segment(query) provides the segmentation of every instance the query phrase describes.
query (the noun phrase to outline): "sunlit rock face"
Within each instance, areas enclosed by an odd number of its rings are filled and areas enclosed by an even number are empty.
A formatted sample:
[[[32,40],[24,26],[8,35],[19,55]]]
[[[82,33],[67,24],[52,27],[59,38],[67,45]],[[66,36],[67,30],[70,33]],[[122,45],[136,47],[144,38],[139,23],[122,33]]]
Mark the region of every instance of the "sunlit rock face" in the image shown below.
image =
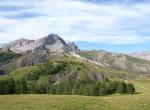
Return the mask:
[[[2,51],[11,51],[17,53],[24,53],[30,51],[34,51],[39,52],[44,51],[48,51],[52,53],[61,53],[65,52],[74,51],[78,49],[77,46],[76,47],[74,43],[72,46],[67,44],[66,43],[62,38],[55,34],[51,34],[47,36],[37,40],[21,39],[11,42],[10,43],[3,46],[2,47]]]

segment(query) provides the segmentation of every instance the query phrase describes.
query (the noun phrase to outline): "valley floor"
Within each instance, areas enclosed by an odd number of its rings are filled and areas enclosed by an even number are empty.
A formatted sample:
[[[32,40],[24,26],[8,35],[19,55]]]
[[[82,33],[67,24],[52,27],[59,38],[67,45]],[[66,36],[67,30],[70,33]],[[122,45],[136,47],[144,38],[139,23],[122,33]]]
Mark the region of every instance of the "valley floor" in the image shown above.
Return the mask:
[[[79,96],[55,95],[41,95],[37,94],[33,95],[34,94],[28,95],[1,95],[0,98],[0,110],[150,110],[150,81],[138,81],[134,82],[137,90],[139,93],[140,94],[128,95],[117,95],[98,97]]]

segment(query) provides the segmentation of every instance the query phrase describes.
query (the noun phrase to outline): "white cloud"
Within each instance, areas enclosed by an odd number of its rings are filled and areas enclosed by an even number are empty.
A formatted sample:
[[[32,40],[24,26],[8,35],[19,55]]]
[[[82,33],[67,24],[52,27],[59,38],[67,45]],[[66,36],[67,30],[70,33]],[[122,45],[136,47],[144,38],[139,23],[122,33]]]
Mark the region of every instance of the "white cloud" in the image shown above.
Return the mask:
[[[72,0],[33,0],[32,2],[28,0],[24,1],[20,0],[7,0],[0,3],[0,5],[7,4],[4,6],[18,6],[24,8],[19,10],[5,11],[0,11],[0,38],[1,42],[13,40],[24,37],[34,39],[36,39],[48,35],[46,34],[54,33],[58,34],[66,40],[69,41],[81,41],[96,42],[110,44],[131,44],[142,43],[150,41],[149,35],[143,36],[150,33],[142,33],[146,31],[144,30],[150,29],[150,25],[149,21],[150,17],[150,3],[138,3],[130,5],[112,4],[95,4],[84,2]],[[33,17],[28,16],[24,17],[18,16],[25,13],[36,13],[40,15]],[[12,17],[17,16],[14,18]]]

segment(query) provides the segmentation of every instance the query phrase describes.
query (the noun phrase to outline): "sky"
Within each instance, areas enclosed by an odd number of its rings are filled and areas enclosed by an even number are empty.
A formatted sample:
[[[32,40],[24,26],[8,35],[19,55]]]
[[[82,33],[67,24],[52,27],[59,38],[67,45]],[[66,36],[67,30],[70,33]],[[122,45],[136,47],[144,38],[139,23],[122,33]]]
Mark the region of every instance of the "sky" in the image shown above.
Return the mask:
[[[69,41],[74,42],[83,50],[95,49],[100,50],[105,50],[115,52],[119,52],[128,53],[138,51],[150,51],[150,1],[148,0],[0,0],[0,44],[6,43],[20,38],[37,39],[48,35],[49,34],[53,33],[57,34],[61,37],[68,42]]]

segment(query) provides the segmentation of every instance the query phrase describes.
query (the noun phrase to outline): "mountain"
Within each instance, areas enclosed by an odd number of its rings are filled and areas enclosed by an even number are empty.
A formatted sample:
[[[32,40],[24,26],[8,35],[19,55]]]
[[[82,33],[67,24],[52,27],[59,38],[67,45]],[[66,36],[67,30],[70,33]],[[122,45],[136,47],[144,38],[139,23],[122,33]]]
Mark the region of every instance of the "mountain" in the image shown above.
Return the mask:
[[[80,52],[80,50],[76,45],[74,42],[68,42],[67,44],[71,49],[71,50],[76,52]]]
[[[120,70],[104,67],[90,63],[86,61],[81,60],[77,58],[67,54],[60,54],[58,55],[50,55],[48,59],[40,64],[41,65],[45,65],[50,69],[48,65],[49,64],[54,64],[55,66],[60,65],[59,70],[52,74],[44,74],[46,75],[38,74],[40,75],[38,79],[37,77],[37,81],[41,83],[42,82],[49,81],[56,84],[56,83],[60,83],[62,82],[71,80],[72,81],[78,81],[91,80],[99,82],[106,80],[107,78],[115,80],[117,79],[121,79],[123,80],[136,78],[139,74],[137,73],[132,72],[132,74],[131,74],[128,72]],[[37,67],[40,65],[31,65],[33,66],[28,66],[15,69],[13,71],[9,72],[9,76],[11,76],[15,79],[26,78],[26,76],[27,76],[34,73],[37,70],[41,68]]]
[[[13,61],[13,64],[15,64],[17,68],[29,66],[33,66],[44,61],[48,59],[51,54],[59,54],[66,53],[71,55],[82,61],[85,61],[102,66],[120,70],[132,71],[148,73],[150,72],[150,62],[146,60],[140,59],[138,59],[142,57],[135,58],[138,56],[133,55],[129,55],[118,53],[113,53],[101,50],[99,51],[94,50],[92,51],[82,51],[74,44],[76,43],[70,42],[66,43],[62,38],[55,34],[51,34],[47,36],[36,40],[32,40],[21,38],[23,39],[19,39],[3,46],[1,50],[7,53],[2,53],[2,55],[5,55],[2,58],[6,56],[7,54],[8,58],[9,62],[4,58],[3,61],[6,61],[1,63],[3,67],[9,68],[9,66]],[[22,54],[22,56],[19,56],[19,59],[15,60],[16,57],[15,57],[10,60],[10,55],[15,53],[18,54]],[[144,53],[142,54],[138,54],[141,56],[146,56],[150,53]],[[3,66],[2,64],[6,64],[4,65]],[[10,69],[11,70],[14,68]]]
[[[108,78],[111,79],[123,79],[123,80],[136,78],[137,77],[141,75],[149,74],[150,72],[150,61],[145,60],[133,57],[125,54],[117,53],[113,53],[101,50],[83,51],[78,48],[75,44],[75,43],[70,42],[66,43],[62,38],[55,34],[51,34],[47,36],[37,40],[21,39],[19,39],[3,46],[0,52],[0,70],[7,71],[8,76],[11,76],[15,78],[22,77],[26,79],[27,75],[30,80],[30,74],[34,75],[32,77],[40,78],[36,80],[40,80],[44,78],[44,81],[46,77],[47,82],[50,81],[54,83],[57,83],[70,80],[87,80],[102,81]],[[38,65],[46,65],[46,67],[50,65],[54,65],[54,67],[58,65],[58,68],[56,72],[52,74],[43,76],[44,73],[40,74],[39,73],[35,74],[32,74],[38,69],[41,67]],[[57,71],[60,70],[62,71]],[[39,75],[38,77],[36,76]]]
[[[26,45],[30,45],[28,44],[34,43],[34,40],[31,40],[22,38],[20,39],[19,39],[15,41],[13,41],[8,44],[6,44],[1,47],[2,49],[2,51],[7,51],[5,52],[9,51],[12,51],[16,53],[20,53],[25,51],[26,49]]]
[[[10,44],[7,44],[2,47],[2,51],[6,51],[4,52],[11,51],[17,53],[23,53],[31,51],[38,52],[48,51],[52,53],[60,53],[72,51],[72,50],[74,51],[78,48],[75,45],[71,46],[72,45],[67,45],[67,44],[62,38],[55,34],[51,34],[47,36],[37,40],[35,40],[21,39],[8,43]]]
[[[150,62],[146,60],[141,59],[129,56],[129,55],[118,53],[113,53],[101,50],[102,51],[98,51],[94,50],[96,51],[81,51],[79,55],[83,57],[84,58],[86,58],[95,62],[100,65],[102,65],[106,67],[110,67],[116,69],[126,70],[131,71],[142,72],[149,73],[150,71]]]
[[[130,56],[142,59],[147,60],[149,60],[150,62],[150,51],[143,51],[145,52],[140,52],[130,53],[129,56]]]

